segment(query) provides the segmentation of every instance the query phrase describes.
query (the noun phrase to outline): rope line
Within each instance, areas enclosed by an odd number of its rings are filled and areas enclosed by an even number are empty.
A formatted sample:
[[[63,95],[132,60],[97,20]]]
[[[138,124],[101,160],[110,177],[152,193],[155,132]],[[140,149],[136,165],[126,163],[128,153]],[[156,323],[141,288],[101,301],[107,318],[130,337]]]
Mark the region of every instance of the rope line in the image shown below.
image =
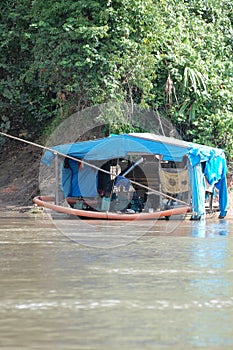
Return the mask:
[[[34,142],[26,140],[20,138],[0,131],[0,135],[28,144],[42,149],[44,150],[51,151],[54,155],[58,155],[65,158],[68,158],[75,161],[91,167],[106,174],[115,176],[115,174],[109,171],[102,169],[95,165],[87,162],[85,161],[57,151],[49,147],[43,146]],[[154,193],[162,196],[168,199],[170,199],[185,205],[189,205],[187,202],[183,201],[171,196],[157,190],[150,188],[152,187],[146,186],[133,180],[129,179],[131,183],[141,187]]]

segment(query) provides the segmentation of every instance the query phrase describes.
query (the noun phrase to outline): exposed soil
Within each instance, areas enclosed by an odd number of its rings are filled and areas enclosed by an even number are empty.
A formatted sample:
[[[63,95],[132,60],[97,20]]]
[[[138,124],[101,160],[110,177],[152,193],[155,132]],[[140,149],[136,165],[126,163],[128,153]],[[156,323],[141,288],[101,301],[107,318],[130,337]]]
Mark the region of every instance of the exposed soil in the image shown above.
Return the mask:
[[[42,154],[41,149],[32,146],[19,143],[20,142],[10,141],[1,149],[0,160],[0,210],[8,209],[19,209],[23,207],[29,207],[33,206],[33,197],[39,194],[39,167],[41,155]]]

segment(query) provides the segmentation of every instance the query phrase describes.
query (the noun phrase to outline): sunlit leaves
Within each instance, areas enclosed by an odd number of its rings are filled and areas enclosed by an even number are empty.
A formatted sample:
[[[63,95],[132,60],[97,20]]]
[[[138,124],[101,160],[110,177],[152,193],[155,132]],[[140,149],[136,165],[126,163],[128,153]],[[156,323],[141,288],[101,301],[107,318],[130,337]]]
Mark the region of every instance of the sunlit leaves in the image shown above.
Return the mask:
[[[233,38],[233,3],[228,0],[107,0],[57,0],[23,0],[19,1],[2,0],[0,7],[2,14],[2,20],[0,24],[1,37],[0,66],[0,104],[2,115],[7,116],[2,123],[7,127],[12,126],[32,128],[36,133],[45,124],[56,118],[64,118],[77,109],[110,101],[125,101],[153,107],[176,124],[183,138],[220,146],[226,149],[229,157],[232,157],[231,142],[233,103],[233,65],[232,60]]]
[[[187,88],[190,86],[193,90],[195,94],[199,94],[199,91],[203,91],[206,92],[206,85],[204,76],[196,69],[195,68],[185,67],[184,70],[184,87]]]

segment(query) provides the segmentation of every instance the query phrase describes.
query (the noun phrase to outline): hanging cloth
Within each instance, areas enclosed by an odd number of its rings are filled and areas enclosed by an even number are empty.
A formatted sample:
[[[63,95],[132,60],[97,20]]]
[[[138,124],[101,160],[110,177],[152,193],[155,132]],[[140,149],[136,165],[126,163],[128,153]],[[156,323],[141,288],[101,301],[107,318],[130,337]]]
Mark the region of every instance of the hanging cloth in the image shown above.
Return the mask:
[[[189,190],[188,170],[177,171],[174,173],[168,171],[162,170],[160,167],[160,172],[159,172],[162,190],[163,192],[167,193],[176,194],[182,192],[188,192]]]

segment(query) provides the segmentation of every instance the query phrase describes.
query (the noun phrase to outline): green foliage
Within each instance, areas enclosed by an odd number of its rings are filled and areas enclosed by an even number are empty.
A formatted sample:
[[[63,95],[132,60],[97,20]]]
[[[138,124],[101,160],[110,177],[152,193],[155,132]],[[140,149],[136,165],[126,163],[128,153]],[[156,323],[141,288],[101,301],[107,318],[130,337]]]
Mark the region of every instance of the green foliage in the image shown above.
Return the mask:
[[[152,107],[176,125],[184,139],[206,143],[224,148],[227,153],[229,161],[233,158],[232,144],[233,68],[232,58],[233,40],[233,6],[230,0],[160,0],[98,0],[61,0],[55,1],[33,0],[3,0],[0,5],[1,15],[0,28],[2,36],[0,55],[0,124],[2,130],[18,134],[24,130],[28,136],[34,137],[42,132],[49,132],[53,126],[77,110],[111,101],[120,102],[125,101],[129,103]],[[109,128],[115,132],[127,130],[128,124],[123,122],[116,125],[112,123]]]

